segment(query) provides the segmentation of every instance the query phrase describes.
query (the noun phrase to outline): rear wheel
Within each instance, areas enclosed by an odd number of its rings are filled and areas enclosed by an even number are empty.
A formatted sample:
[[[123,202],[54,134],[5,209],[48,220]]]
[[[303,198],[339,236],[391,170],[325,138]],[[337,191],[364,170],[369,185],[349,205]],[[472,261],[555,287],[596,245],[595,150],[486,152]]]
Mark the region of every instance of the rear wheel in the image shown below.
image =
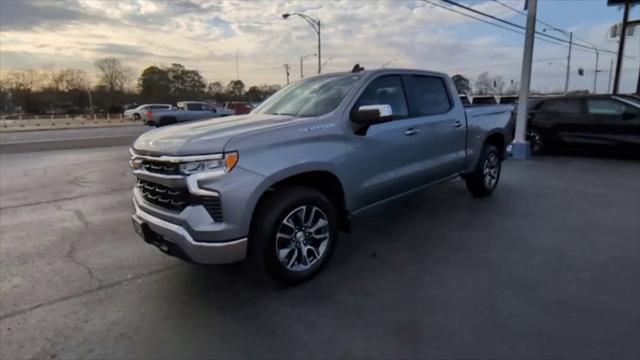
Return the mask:
[[[267,273],[273,280],[286,285],[295,285],[310,279],[321,271],[329,260],[336,242],[338,234],[337,212],[331,202],[320,192],[312,188],[301,186],[293,186],[274,191],[261,204],[256,213],[252,228],[251,240],[253,255],[259,267]]]
[[[136,113],[133,115],[133,119],[136,121],[140,121],[141,119],[141,118],[140,114]]]
[[[469,191],[476,197],[482,197],[490,195],[494,191],[498,184],[501,171],[501,158],[497,147],[491,144],[486,144],[483,149],[477,165],[473,172],[465,177],[466,184]]]
[[[543,153],[544,149],[544,143],[542,134],[539,130],[535,129],[527,130],[526,137],[531,149],[531,153],[535,155],[539,155]]]

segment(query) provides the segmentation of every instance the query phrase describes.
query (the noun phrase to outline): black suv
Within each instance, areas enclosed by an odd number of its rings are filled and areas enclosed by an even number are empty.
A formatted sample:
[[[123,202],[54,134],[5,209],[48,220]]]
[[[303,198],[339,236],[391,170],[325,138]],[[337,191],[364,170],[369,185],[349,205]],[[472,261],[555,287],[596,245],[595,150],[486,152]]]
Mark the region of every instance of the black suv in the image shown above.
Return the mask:
[[[640,98],[628,95],[590,95],[592,96],[558,97],[549,97],[537,98],[530,100],[527,130],[527,138],[531,145],[533,154],[540,154],[549,149],[559,147],[587,147],[637,153],[640,152]]]

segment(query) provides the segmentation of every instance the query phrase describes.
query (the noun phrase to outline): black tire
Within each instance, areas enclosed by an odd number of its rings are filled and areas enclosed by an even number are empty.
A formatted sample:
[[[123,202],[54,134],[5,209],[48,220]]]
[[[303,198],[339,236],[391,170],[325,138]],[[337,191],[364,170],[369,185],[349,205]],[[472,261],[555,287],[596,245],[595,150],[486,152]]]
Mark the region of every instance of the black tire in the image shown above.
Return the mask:
[[[529,129],[526,133],[526,139],[530,144],[531,150],[531,154],[536,155],[540,155],[544,153],[545,148],[545,144],[542,132],[536,129]]]
[[[140,121],[141,119],[141,118],[140,114],[136,113],[134,113],[133,118],[136,121]]]
[[[502,157],[496,146],[489,144],[485,144],[482,151],[476,167],[472,173],[465,176],[466,186],[473,196],[478,197],[484,197],[490,195],[496,188],[500,179]]]
[[[266,272],[272,279],[281,284],[291,286],[299,284],[310,279],[322,271],[330,259],[338,237],[338,217],[336,208],[322,193],[315,189],[303,186],[291,186],[273,191],[262,201],[254,215],[250,237],[251,255],[260,271]],[[310,246],[312,240],[319,246],[313,250],[305,250],[306,255],[303,259],[300,252],[303,240],[297,238],[297,233],[293,226],[283,223],[292,216],[299,215],[296,211],[303,207],[311,211],[309,223],[313,223],[313,216],[325,217],[328,224],[323,226],[321,236],[328,235],[324,250],[320,250],[322,241],[309,236],[303,241]],[[285,254],[283,261],[289,262],[291,266],[301,268],[291,269],[280,260],[278,249]],[[290,240],[279,234],[290,228],[292,233]],[[313,211],[315,206],[321,212]],[[309,258],[316,261],[310,263]],[[320,256],[314,257],[314,253]],[[297,263],[296,259],[302,260]]]

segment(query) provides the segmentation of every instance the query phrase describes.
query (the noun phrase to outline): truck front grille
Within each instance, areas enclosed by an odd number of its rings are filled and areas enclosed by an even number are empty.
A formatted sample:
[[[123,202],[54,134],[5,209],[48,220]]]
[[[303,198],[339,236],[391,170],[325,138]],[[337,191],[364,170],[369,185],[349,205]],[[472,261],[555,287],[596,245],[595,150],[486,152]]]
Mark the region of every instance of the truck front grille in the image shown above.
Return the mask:
[[[189,195],[187,189],[181,188],[173,188],[140,179],[137,179],[136,185],[140,190],[145,200],[149,202],[169,209],[181,211],[188,205]]]
[[[174,163],[145,160],[143,162],[143,166],[146,171],[153,173],[168,175],[180,175],[179,165]]]

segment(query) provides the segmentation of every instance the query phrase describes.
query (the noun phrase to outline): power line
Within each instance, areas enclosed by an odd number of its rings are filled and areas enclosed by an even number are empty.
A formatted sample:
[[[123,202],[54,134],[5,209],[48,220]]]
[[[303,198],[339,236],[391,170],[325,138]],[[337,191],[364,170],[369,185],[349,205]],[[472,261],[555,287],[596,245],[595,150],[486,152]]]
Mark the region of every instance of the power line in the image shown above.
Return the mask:
[[[478,10],[473,8],[456,2],[451,0],[440,0],[454,6],[456,6],[479,15],[490,18],[494,20],[520,29],[525,31],[525,27],[521,25],[512,22]],[[556,37],[542,32],[536,31],[536,34],[551,39],[568,44],[570,42],[568,40]],[[581,47],[587,49],[591,51],[595,51],[592,47],[581,44],[572,44],[577,47]],[[613,54],[617,54],[614,52],[609,50],[603,49],[598,49],[598,51]]]
[[[462,12],[455,9],[444,6],[433,2],[428,0],[421,0],[435,6],[464,16],[472,19],[480,21],[487,24],[495,26],[502,29],[522,35],[524,35],[524,32],[519,31],[481,18]],[[547,39],[539,38],[539,40],[547,42],[552,44],[564,46],[566,45],[564,43],[560,43]]]
[[[493,0],[494,2],[521,15],[526,17],[527,16],[526,12],[522,11],[502,2],[501,0]],[[563,32],[564,33],[569,32],[542,20],[538,18],[535,21],[557,31]],[[574,38],[582,41],[587,44],[591,47],[594,48],[587,40],[581,38],[574,34],[573,36]],[[600,51],[600,49],[597,50]]]

